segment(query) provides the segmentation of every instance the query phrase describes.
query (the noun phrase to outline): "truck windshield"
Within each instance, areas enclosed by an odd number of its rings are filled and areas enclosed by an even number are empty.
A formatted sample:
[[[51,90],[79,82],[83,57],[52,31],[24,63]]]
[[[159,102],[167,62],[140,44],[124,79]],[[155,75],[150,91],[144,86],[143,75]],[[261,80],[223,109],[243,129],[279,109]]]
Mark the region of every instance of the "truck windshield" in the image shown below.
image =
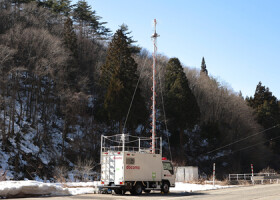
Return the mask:
[[[175,173],[173,171],[173,167],[171,163],[169,162],[163,162],[163,169],[166,170],[168,170],[171,174]]]

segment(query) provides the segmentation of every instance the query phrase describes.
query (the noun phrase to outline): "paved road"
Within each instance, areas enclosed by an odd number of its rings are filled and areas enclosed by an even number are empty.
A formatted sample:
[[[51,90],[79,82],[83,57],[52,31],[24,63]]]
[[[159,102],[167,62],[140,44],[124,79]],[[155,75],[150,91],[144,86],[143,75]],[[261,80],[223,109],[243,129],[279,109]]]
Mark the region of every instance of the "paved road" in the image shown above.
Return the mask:
[[[52,200],[82,200],[101,199],[105,200],[106,199],[117,199],[121,200],[128,199],[143,199],[147,200],[152,199],[152,200],[165,199],[172,199],[179,200],[183,199],[192,200],[280,200],[280,184],[275,184],[271,185],[262,185],[239,187],[231,188],[199,192],[187,193],[170,193],[167,195],[160,194],[159,192],[155,192],[150,194],[144,194],[140,196],[131,196],[129,193],[123,196],[119,195],[103,194],[91,194],[75,196],[60,197],[32,198],[26,198],[23,200],[37,200],[41,199]]]

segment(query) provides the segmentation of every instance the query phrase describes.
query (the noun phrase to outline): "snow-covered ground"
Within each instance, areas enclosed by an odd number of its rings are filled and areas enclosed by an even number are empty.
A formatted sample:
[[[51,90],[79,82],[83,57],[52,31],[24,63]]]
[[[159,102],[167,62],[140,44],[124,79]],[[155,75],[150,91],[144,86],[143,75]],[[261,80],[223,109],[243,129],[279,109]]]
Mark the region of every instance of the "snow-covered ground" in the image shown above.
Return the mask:
[[[96,181],[94,182],[89,182],[83,183],[85,182],[75,183],[45,183],[37,181],[31,181],[27,180],[29,181],[4,181],[0,182],[0,197],[11,197],[15,196],[34,195],[60,196],[65,195],[74,195],[92,193],[96,193],[97,191],[96,186],[101,183]]]
[[[101,183],[97,181],[91,182],[85,182],[59,183],[45,183],[37,181],[32,181],[26,180],[28,181],[4,181],[0,182],[0,197],[8,197],[30,195],[39,195],[54,196],[71,195],[75,195],[93,193],[99,192],[96,186]],[[205,190],[209,190],[229,187],[231,186],[220,186],[193,184],[177,182],[175,188],[170,189],[171,192],[191,192]]]
[[[175,187],[170,189],[171,192],[192,192],[196,191],[211,190],[226,188],[231,187],[235,187],[233,186],[225,186],[217,185],[203,184],[195,184],[179,182],[176,182]]]

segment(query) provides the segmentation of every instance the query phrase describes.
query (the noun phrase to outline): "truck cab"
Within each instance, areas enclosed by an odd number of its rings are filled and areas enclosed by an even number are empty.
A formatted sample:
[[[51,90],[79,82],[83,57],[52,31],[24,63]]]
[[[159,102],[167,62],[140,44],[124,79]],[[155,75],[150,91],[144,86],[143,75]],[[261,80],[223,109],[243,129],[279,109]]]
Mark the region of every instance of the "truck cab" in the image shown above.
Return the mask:
[[[170,160],[169,162],[164,156],[162,159],[162,168],[163,166],[162,173],[162,181],[165,182],[169,183],[169,187],[174,187],[175,187],[175,174],[173,166]],[[164,189],[167,190],[167,188]],[[169,189],[168,187],[168,192],[169,190]]]

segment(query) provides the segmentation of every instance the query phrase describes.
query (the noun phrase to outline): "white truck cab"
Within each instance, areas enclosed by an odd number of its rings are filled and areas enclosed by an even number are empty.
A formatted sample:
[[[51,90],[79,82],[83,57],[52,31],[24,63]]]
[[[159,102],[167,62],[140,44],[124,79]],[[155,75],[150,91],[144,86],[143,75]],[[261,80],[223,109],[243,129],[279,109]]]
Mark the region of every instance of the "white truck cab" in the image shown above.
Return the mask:
[[[174,169],[172,163],[169,161],[164,157],[162,159],[163,173],[162,173],[163,175],[162,180],[165,180],[169,182],[170,183],[170,187],[175,187],[175,177],[176,179]]]
[[[109,136],[101,136],[101,145],[102,143],[101,152],[101,180],[102,188],[112,189],[117,194],[123,194],[127,191],[135,195],[140,195],[143,191],[148,193],[152,190],[159,190],[164,193],[168,193],[170,187],[175,187],[175,175],[172,163],[162,156],[161,138],[156,138],[160,140],[159,145],[160,146],[155,153],[151,153],[150,148],[146,148],[142,146],[148,146],[147,142],[151,138],[133,138],[132,142],[134,145],[128,140],[130,136],[122,134],[121,135]],[[115,143],[119,146],[107,146],[108,140],[110,144]],[[131,146],[127,145],[131,143]]]

